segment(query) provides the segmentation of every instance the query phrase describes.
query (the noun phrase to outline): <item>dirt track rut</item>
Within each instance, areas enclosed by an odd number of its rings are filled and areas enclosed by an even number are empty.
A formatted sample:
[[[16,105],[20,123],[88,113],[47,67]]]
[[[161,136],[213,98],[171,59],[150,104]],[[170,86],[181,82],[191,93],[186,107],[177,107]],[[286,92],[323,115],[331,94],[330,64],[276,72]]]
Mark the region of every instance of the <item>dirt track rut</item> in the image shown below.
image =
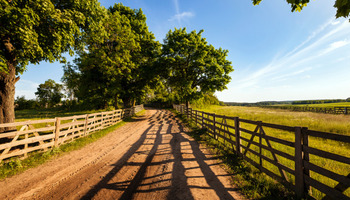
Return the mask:
[[[101,139],[81,149],[67,154],[42,165],[10,178],[0,181],[0,199],[244,199],[231,184],[231,176],[220,167],[220,163],[217,158],[184,133],[184,128],[170,111],[162,110],[147,110],[146,114],[125,125]]]

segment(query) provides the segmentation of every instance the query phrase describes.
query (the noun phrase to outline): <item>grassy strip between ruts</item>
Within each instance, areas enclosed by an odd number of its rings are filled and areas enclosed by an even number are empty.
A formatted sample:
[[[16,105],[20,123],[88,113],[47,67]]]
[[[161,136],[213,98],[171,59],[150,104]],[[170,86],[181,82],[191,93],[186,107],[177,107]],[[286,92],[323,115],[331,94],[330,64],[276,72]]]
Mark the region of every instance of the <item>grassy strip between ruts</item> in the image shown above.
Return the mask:
[[[261,172],[250,164],[234,154],[230,148],[226,148],[225,146],[209,137],[204,130],[200,129],[191,122],[188,121],[185,115],[178,114],[177,117],[181,119],[184,124],[191,128],[192,132],[186,133],[202,144],[206,145],[212,152],[219,156],[220,160],[222,160],[224,164],[226,169],[232,176],[232,183],[237,186],[239,190],[243,195],[249,199],[295,199],[295,195],[294,192],[289,190],[279,183],[268,176]],[[172,111],[176,113],[173,109]]]
[[[36,152],[29,154],[27,158],[21,160],[18,158],[11,159],[9,162],[3,164],[0,168],[0,180],[20,173],[30,168],[33,168],[59,156],[71,151],[77,150],[93,142],[94,142],[110,133],[118,128],[122,126],[132,119],[128,118],[112,126],[100,131],[91,134],[85,137],[79,138],[69,143],[64,144],[58,147],[45,152]],[[143,111],[137,114],[139,115],[143,113]]]

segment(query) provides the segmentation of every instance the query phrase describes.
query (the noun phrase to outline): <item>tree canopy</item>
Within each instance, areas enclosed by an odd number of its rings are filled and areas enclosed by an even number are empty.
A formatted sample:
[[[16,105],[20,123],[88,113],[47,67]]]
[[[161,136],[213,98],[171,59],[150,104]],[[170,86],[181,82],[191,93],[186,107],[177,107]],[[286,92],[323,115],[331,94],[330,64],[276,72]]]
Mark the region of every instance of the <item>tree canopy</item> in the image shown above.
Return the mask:
[[[37,93],[36,91],[35,94],[38,98],[41,104],[46,107],[52,107],[61,102],[61,98],[65,97],[64,96],[63,92],[62,94],[63,87],[62,85],[57,83],[53,80],[51,79],[49,79],[46,81],[42,84],[41,83],[37,89]]]
[[[114,6],[109,8],[105,17],[101,22],[106,34],[102,35],[99,33],[90,35],[88,39],[88,51],[80,51],[80,58],[76,60],[77,69],[80,74],[80,84],[78,96],[88,102],[94,103],[97,107],[102,108],[110,106],[117,106],[118,98],[122,99],[125,107],[130,107],[133,102],[145,95],[147,88],[156,78],[153,68],[153,63],[158,57],[160,48],[160,44],[156,42],[153,34],[148,31],[148,27],[146,23],[146,18],[141,9],[137,10],[116,3]],[[75,72],[67,70],[66,77],[71,76],[75,76]]]
[[[334,6],[337,10],[336,14],[336,18],[343,17],[347,18],[348,16],[349,18],[350,8],[350,1],[348,0],[336,0]],[[291,4],[291,6],[292,12],[296,11],[300,11],[311,1],[309,0],[287,0],[287,3]],[[259,5],[262,0],[252,0],[254,5]],[[350,22],[350,19],[349,20]]]
[[[74,50],[84,49],[85,35],[101,29],[99,19],[104,15],[103,10],[97,0],[69,0],[65,1],[47,0],[37,0],[33,1],[19,0],[0,0],[0,49],[0,123],[10,122],[14,122],[14,106],[15,84],[19,79],[18,75],[24,71],[29,63],[38,63],[41,61],[48,61],[52,62],[57,60],[64,61],[61,53],[69,51],[71,55]]]
[[[203,30],[198,32],[194,31],[187,33],[186,28],[182,28],[169,31],[164,41],[162,52],[162,62],[164,70],[168,71],[167,78],[169,85],[175,89],[179,95],[182,101],[188,102],[199,98],[204,94],[210,92],[221,91],[225,89],[231,78],[228,74],[233,71],[230,61],[226,60],[228,51],[220,48],[216,49],[211,45],[207,43],[206,39],[201,36]]]

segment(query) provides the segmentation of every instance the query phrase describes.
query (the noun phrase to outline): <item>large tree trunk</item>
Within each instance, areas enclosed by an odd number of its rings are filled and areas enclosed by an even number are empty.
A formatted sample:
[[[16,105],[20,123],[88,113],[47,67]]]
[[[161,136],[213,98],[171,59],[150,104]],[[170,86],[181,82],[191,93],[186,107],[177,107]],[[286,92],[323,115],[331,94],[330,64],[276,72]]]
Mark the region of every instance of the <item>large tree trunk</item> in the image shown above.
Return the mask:
[[[0,124],[5,123],[10,123],[14,122],[15,118],[14,104],[15,90],[15,84],[19,78],[16,78],[15,66],[14,66],[10,64],[8,65],[9,71],[9,73],[5,73],[1,72],[0,75]],[[9,131],[16,129],[15,127],[9,127],[5,128],[0,128],[0,132]]]
[[[123,102],[124,106],[124,108],[129,108],[133,105],[131,105],[132,101],[131,103],[131,98],[129,97],[122,97]]]
[[[7,71],[0,71],[0,124],[5,123],[10,123],[14,122],[15,118],[14,104],[15,88],[15,84],[19,79],[19,77],[16,77],[16,57],[14,51],[15,49],[11,42],[9,37],[5,38],[4,37],[0,46],[5,50],[5,57],[7,61]],[[7,127],[5,128],[0,128],[0,132],[16,130],[16,127]]]

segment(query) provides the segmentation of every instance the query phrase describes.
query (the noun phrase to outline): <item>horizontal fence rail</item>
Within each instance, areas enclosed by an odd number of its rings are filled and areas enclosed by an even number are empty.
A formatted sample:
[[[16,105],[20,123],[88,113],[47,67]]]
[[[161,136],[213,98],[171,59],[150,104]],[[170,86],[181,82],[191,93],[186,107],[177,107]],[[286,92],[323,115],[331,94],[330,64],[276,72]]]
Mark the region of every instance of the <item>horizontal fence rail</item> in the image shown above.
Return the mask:
[[[237,155],[242,157],[258,169],[287,187],[295,191],[296,197],[299,199],[313,196],[311,189],[321,192],[321,199],[350,199],[350,136],[341,135],[311,130],[305,127],[294,127],[249,120],[233,117],[204,112],[190,108],[186,109],[185,105],[173,105],[174,109],[178,112],[185,115],[198,126],[206,130],[209,136],[219,142],[226,148],[232,149]],[[333,145],[343,145],[345,150],[341,155],[319,149],[318,144],[323,141],[329,142]],[[335,163],[335,169],[326,168],[327,163]],[[319,178],[320,176],[325,177],[331,181],[326,183]],[[274,132],[273,136],[268,133]]]
[[[117,123],[126,117],[128,117],[144,109],[143,105],[137,105],[137,106],[130,108],[104,112],[90,114],[65,117],[57,117],[53,119],[48,119],[20,122],[0,124],[0,128],[11,127],[16,127],[17,130],[5,133],[0,133],[0,163],[14,157],[18,157],[22,159],[27,157],[28,153],[40,150],[46,151],[51,148],[60,146],[61,145],[72,141],[80,137],[86,136],[96,131],[104,129]]]
[[[350,107],[318,107],[300,106],[260,106],[258,107],[268,108],[281,109],[285,109],[294,111],[309,112],[313,112],[331,114],[343,114],[347,115],[350,114]]]

